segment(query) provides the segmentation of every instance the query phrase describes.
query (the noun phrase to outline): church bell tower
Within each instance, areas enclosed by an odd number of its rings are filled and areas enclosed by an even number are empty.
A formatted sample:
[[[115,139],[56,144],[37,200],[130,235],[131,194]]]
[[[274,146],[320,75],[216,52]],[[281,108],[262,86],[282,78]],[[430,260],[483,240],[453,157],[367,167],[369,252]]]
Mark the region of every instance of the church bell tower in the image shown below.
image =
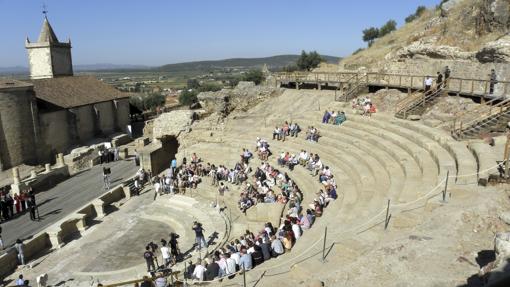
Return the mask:
[[[37,79],[52,78],[64,76],[73,76],[73,72],[71,52],[71,41],[63,42],[59,42],[57,37],[52,28],[46,16],[45,16],[39,37],[37,42],[31,43],[27,36],[25,46],[28,54],[31,79]]]

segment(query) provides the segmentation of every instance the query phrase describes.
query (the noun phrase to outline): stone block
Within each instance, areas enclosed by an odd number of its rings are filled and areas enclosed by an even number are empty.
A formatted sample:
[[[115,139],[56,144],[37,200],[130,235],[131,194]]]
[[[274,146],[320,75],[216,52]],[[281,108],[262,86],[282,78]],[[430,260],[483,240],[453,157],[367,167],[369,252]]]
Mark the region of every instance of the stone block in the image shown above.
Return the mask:
[[[96,212],[96,214],[98,218],[102,218],[106,215],[105,210],[105,205],[104,201],[100,199],[97,199],[92,202],[92,203]]]

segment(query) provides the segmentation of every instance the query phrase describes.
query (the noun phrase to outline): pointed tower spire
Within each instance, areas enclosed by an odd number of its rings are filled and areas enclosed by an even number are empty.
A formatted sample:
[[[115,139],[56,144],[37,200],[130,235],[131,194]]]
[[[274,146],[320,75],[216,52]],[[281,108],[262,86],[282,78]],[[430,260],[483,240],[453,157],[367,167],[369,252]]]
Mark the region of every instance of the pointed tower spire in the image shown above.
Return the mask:
[[[38,42],[40,42],[59,43],[58,39],[51,26],[46,16],[45,16],[43,24],[41,30],[38,40]]]

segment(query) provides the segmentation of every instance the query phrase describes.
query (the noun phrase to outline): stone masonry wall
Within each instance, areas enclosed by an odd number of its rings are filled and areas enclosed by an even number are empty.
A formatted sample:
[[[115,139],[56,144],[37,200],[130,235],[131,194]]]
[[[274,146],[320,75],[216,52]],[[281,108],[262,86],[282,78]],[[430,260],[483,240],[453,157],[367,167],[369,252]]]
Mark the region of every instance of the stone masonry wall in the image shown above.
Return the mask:
[[[35,151],[35,144],[34,129],[31,108],[31,102],[34,98],[32,89],[21,89],[23,90],[7,91],[0,92],[0,156],[2,164],[2,169],[6,169],[24,163],[35,163],[37,159]]]

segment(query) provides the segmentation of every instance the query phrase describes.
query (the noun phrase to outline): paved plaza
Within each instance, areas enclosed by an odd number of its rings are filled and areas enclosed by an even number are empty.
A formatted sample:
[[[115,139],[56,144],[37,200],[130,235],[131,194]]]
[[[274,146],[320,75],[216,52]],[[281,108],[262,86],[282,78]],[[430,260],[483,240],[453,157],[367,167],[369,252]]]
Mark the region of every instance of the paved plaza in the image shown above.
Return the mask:
[[[96,166],[88,170],[84,171],[76,175],[48,190],[37,194],[36,198],[39,208],[40,221],[31,221],[28,213],[22,215],[14,219],[1,224],[3,230],[2,235],[6,246],[12,245],[18,237],[23,240],[33,237],[32,236],[76,210],[105,192],[103,188],[102,175],[102,166]],[[137,168],[132,160],[123,160],[108,164],[111,168],[112,172],[112,187],[119,184],[124,180],[134,175]]]

